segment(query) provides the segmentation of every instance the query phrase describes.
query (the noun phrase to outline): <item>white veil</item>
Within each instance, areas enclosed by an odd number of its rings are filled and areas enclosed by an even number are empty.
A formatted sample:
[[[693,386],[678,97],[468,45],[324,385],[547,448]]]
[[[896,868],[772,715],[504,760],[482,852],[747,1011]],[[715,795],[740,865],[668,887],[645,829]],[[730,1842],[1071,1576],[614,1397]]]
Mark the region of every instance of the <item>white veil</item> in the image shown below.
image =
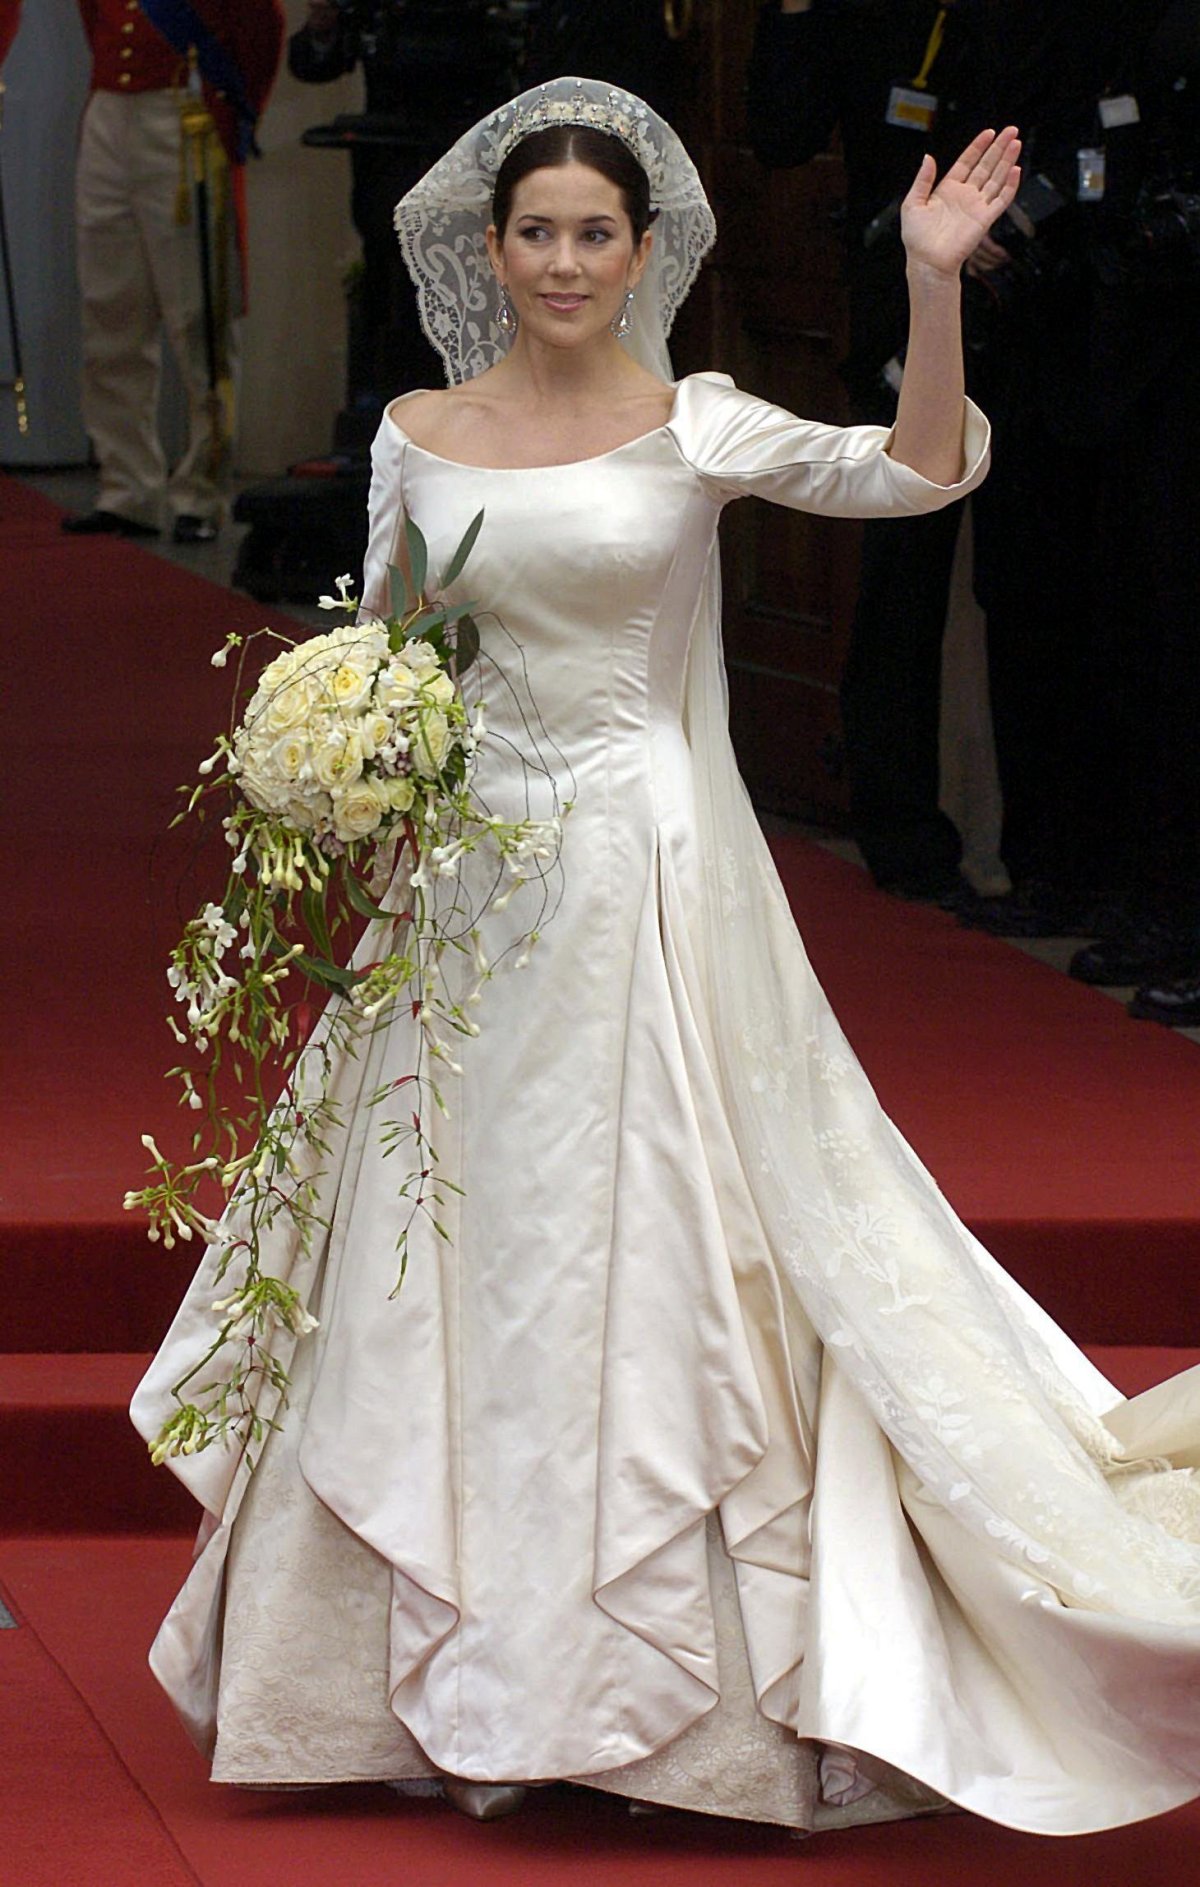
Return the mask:
[[[487,253],[485,237],[496,176],[505,156],[524,136],[553,124],[586,126],[618,137],[640,162],[649,179],[654,222],[651,260],[633,299],[631,332],[624,344],[639,363],[666,381],[673,379],[667,344],[673,320],[716,236],[715,221],[695,166],[672,128],[635,95],[596,80],[564,77],[530,90],[498,108],[461,137],[396,206],[395,221],[406,264],[415,284],[422,327],[444,362],[448,381],[454,383],[477,376],[502,358],[510,343],[498,324],[499,292]]]

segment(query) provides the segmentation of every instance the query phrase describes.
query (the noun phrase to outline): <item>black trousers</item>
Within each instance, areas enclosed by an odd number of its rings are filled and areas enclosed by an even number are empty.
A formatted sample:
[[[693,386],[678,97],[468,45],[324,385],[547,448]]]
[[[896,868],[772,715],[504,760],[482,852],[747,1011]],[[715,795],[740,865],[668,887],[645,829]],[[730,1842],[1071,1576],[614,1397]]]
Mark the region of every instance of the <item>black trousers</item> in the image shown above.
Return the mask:
[[[1200,544],[1195,507],[1200,484],[1200,366],[1180,356],[1139,389],[1103,437],[1066,439],[1037,407],[1012,404],[997,416],[992,472],[976,520],[976,586],[988,619],[990,687],[1004,808],[1003,855],[1013,877],[1046,880],[1071,895],[1124,905],[1135,916],[1156,917],[1182,928],[1200,928]]]
[[[916,889],[953,881],[961,858],[961,839],[954,825],[939,808],[939,741],[942,648],[950,578],[964,506],[956,504],[940,512],[912,518],[868,521],[864,529],[860,589],[841,686],[843,735],[849,779],[852,830],[874,878],[884,886]]]

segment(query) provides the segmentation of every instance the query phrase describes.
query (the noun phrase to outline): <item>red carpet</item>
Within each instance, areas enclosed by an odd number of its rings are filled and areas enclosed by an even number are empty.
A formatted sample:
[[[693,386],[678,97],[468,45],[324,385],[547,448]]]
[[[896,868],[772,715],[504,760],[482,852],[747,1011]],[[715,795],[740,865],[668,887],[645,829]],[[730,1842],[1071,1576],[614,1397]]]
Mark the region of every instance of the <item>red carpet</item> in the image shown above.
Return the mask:
[[[145,1648],[187,1565],[187,1507],[170,1477],[152,1472],[122,1413],[143,1354],[161,1335],[190,1266],[155,1253],[119,1206],[142,1167],[139,1133],[170,1121],[165,951],[209,878],[181,838],[163,838],[178,783],[189,779],[227,711],[227,684],[207,659],[229,630],[258,627],[261,609],[122,543],[62,538],[53,506],[0,479],[0,595],[10,655],[3,738],[12,766],[4,876],[8,1077],[0,1087],[0,1256],[5,1330],[0,1368],[0,1574],[20,1628],[0,1631],[0,1883],[21,1887],[255,1880],[272,1887],[325,1880],[445,1887],[583,1882],[884,1887],[1200,1887],[1200,1809],[1112,1835],[1054,1844],[955,1817],[794,1843],[778,1832],[671,1815],[638,1824],[601,1796],[546,1790],[515,1821],[480,1830],[435,1804],[400,1802],[379,1788],[245,1794],[212,1789],[144,1667]],[[880,897],[859,872],[786,835],[775,848],[818,970],[883,1099],[968,1221],[1080,1339],[1129,1346],[1096,1359],[1128,1391],[1195,1360],[1200,1344],[1200,1195],[1194,1150],[1200,1113],[1200,1053],[1002,945],[959,930],[948,918]]]
[[[37,1791],[39,1768],[64,1725],[94,1716],[125,1771],[132,1839],[156,1812],[178,1849],[179,1873],[82,1867],[87,1804],[97,1798],[113,1754],[98,1737],[88,1749],[72,1738],[68,1761],[81,1769],[62,1790],[59,1827],[48,1829],[43,1856],[18,1874],[5,1872],[2,1856],[33,1820],[33,1802],[10,1758],[0,1801],[0,1879],[19,1887],[116,1887],[191,1879],[210,1887],[253,1881],[260,1887],[314,1887],[329,1881],[359,1887],[682,1887],[1014,1887],[1197,1887],[1200,1882],[1200,1806],[1134,1828],[1060,1842],[1021,1835],[960,1815],[822,1836],[798,1844],[781,1831],[671,1813],[645,1821],[631,1820],[620,1803],[584,1791],[540,1791],[518,1817],[486,1827],[471,1825],[436,1802],[401,1802],[382,1787],[250,1792],[213,1787],[143,1664],[143,1650],[187,1563],[183,1541],[15,1540],[0,1543],[0,1581],[28,1623],[21,1632],[0,1633],[0,1677],[36,1649],[20,1642],[30,1632],[70,1673],[75,1695],[69,1714],[57,1689],[26,1698],[25,1729],[10,1735],[11,1683],[0,1692],[0,1731],[6,1752],[25,1749]]]
[[[200,885],[213,885],[181,836],[163,837],[177,785],[189,779],[227,711],[228,681],[207,660],[230,629],[258,626],[261,608],[120,542],[62,538],[54,508],[6,480],[0,487],[0,599],[11,628],[5,740],[18,790],[10,797],[5,945],[9,953],[7,1050],[21,1078],[2,1084],[0,1132],[6,1167],[0,1214],[9,1349],[146,1349],[157,1339],[188,1271],[187,1256],[154,1254],[119,1208],[122,1192],[142,1172],[141,1131],[181,1132],[161,1071],[170,1063],[164,955]],[[817,968],[883,1099],[969,1223],[1077,1336],[1094,1341],[1200,1342],[1200,1297],[1191,1286],[1200,1239],[1200,1184],[1194,1152],[1200,1116],[1200,1053],[1002,944],[959,929],[950,918],[878,895],[861,873],[797,838],[780,837],[775,846]],[[67,734],[46,763],[47,680],[52,679],[55,727]]]

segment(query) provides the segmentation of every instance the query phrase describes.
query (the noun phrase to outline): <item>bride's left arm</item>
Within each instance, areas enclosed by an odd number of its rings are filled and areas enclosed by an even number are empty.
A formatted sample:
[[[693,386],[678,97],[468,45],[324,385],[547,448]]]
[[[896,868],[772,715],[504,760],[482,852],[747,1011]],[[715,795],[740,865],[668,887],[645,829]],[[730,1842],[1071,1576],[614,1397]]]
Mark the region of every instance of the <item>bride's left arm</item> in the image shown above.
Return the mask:
[[[957,481],[963,472],[964,382],[961,325],[961,270],[993,224],[1012,202],[1020,182],[1018,135],[1011,125],[998,134],[982,131],[938,184],[934,159],[927,154],[901,210],[905,246],[910,307],[910,325],[902,388],[888,456],[943,487]]]

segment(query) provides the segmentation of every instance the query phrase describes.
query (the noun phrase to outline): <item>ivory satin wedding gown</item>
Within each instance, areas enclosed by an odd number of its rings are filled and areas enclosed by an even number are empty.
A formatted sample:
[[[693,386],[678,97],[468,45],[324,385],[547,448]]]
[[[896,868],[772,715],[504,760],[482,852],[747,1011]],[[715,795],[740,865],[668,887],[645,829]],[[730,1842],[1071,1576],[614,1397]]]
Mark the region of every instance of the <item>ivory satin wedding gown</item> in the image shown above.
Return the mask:
[[[912,1812],[945,1799],[1015,1827],[1058,1834],[1107,1827],[1169,1809],[1200,1792],[1200,1371],[1127,1404],[962,1227],[876,1102],[814,979],[735,769],[724,723],[714,539],[722,506],[745,493],[836,515],[906,515],[953,501],[984,476],[987,427],[967,409],[967,476],[943,490],[887,457],[883,431],[803,423],[710,373],[682,380],[666,425],[599,458],[532,470],[477,469],[439,459],[405,438],[403,399],[388,410],[376,445],[365,599],[379,607],[403,514],[424,530],[436,571],[481,507],[485,526],[455,595],[486,599],[519,645],[566,818],[559,906],[525,969],[500,959],[531,919],[532,886],[484,924],[495,975],[448,1091],[439,1158],[464,1191],[451,1210],[450,1244],[415,1233],[405,1286],[393,1299],[398,1178],[367,1097],[414,1065],[407,1016],[338,1060],[333,1080],[342,1120],[319,1184],[327,1237],[268,1251],[264,1268],[291,1279],[321,1323],[292,1353],[293,1394],[252,1475],[231,1449],[171,1462],[207,1509],[191,1575],[157,1637],[151,1663],[222,1781],[271,1785],[365,1778],[575,1779],[632,1796],[803,1827]],[[212,1339],[210,1253],[133,1405],[148,1438],[171,1411],[170,1388]],[[524,811],[518,698],[483,664],[489,726],[479,785],[500,813]],[[512,679],[514,646],[484,620],[484,652]]]

